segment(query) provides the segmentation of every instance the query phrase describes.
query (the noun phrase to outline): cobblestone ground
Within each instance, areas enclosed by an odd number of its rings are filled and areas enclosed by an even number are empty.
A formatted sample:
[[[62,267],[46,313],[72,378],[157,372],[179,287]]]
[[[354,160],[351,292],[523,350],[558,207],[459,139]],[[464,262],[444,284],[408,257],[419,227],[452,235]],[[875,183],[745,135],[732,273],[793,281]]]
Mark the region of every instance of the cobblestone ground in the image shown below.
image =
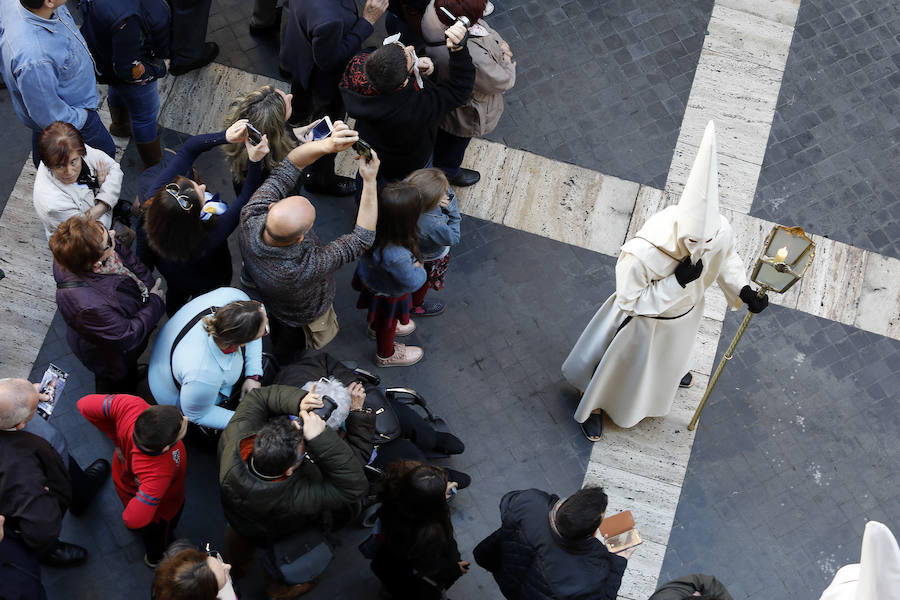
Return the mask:
[[[751,214],[773,221],[800,225],[819,234],[894,257],[900,257],[900,137],[900,10],[896,3],[872,0],[806,0],[801,4],[771,134]]]

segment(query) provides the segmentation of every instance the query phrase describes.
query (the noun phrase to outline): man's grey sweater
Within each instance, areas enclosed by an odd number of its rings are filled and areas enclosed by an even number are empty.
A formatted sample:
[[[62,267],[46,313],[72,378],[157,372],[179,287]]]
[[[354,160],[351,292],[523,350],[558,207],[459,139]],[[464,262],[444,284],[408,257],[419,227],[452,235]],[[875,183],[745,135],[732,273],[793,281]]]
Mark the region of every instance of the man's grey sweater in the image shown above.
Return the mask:
[[[376,233],[356,225],[351,233],[342,235],[325,246],[312,229],[307,233],[301,243],[283,247],[269,246],[261,239],[270,205],[288,196],[297,184],[301,173],[286,157],[260,187],[242,210],[240,229],[240,244],[245,271],[259,289],[268,313],[286,325],[298,327],[308,324],[324,314],[333,302],[335,295],[334,272],[342,266],[355,260],[373,244]]]

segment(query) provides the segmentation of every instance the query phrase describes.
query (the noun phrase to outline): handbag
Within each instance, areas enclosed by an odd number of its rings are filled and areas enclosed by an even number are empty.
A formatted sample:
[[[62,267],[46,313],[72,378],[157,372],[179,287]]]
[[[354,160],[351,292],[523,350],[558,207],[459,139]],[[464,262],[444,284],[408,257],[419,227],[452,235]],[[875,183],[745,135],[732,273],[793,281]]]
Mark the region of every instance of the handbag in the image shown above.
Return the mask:
[[[373,437],[373,445],[378,446],[398,439],[402,433],[399,419],[384,392],[380,386],[367,389],[367,393],[364,405],[364,407],[371,409],[375,415],[376,419]]]
[[[331,341],[336,336],[339,331],[339,327],[336,315],[333,306],[329,306],[328,311],[311,323],[303,327],[307,338],[307,345],[314,349],[321,349]]]
[[[311,582],[322,574],[333,559],[333,553],[322,533],[313,527],[276,542],[271,547],[274,565],[287,584],[294,585]]]

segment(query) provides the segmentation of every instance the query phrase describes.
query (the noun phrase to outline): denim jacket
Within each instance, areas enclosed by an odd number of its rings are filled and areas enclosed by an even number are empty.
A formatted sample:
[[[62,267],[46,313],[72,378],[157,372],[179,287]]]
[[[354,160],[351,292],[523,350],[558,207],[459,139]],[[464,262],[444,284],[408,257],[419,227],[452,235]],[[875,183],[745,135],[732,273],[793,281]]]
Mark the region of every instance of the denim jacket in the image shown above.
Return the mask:
[[[360,257],[357,268],[357,274],[368,289],[375,293],[391,297],[396,297],[419,290],[426,280],[426,273],[424,269],[414,265],[415,258],[411,252],[405,248],[393,245],[388,245],[383,250],[375,250],[372,254],[367,253]]]
[[[87,110],[97,110],[99,103],[95,75],[95,66],[85,41],[66,6],[59,6],[50,19],[43,19],[23,7],[18,0],[4,0],[0,5],[0,50],[2,57],[2,75],[10,91],[14,109],[21,121],[32,130],[40,131],[55,120],[67,121],[80,130],[87,120]]]
[[[452,189],[448,187],[448,194],[450,198],[450,203],[447,208],[443,208],[439,205],[433,210],[423,213],[418,220],[418,229],[419,247],[423,261],[428,261],[440,259],[449,251],[449,247],[457,245],[460,239],[460,224],[461,218],[456,197]]]

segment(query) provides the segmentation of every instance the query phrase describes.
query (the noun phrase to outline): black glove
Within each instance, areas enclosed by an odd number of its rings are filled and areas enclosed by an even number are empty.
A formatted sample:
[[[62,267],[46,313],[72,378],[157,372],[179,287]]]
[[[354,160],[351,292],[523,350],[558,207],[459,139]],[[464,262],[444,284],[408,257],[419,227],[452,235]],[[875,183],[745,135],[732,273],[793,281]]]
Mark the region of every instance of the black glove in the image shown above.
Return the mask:
[[[739,294],[740,299],[747,304],[748,310],[752,313],[756,314],[759,313],[767,307],[769,302],[766,293],[761,297],[757,296],[758,292],[749,285],[745,285],[741,290]]]
[[[690,257],[686,257],[675,269],[674,274],[678,282],[684,289],[688,283],[695,280],[700,277],[703,267],[702,259],[698,259],[697,264],[692,264]]]

